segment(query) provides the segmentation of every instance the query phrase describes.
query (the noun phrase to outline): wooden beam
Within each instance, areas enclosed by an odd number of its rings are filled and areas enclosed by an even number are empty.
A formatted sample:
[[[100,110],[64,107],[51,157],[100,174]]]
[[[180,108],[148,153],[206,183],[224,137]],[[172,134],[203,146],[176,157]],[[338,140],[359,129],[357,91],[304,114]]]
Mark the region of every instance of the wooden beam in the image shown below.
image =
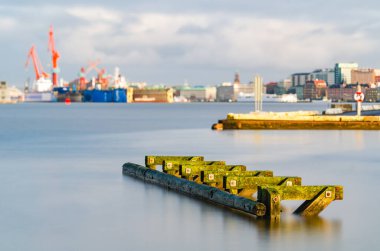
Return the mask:
[[[181,177],[181,168],[183,165],[190,166],[188,165],[195,166],[225,166],[225,161],[193,161],[179,160],[181,161],[175,160],[164,160],[163,165],[163,172],[174,175],[174,176]]]
[[[235,176],[243,177],[252,176],[273,177],[273,171],[265,170],[260,170],[238,171],[237,172],[235,168],[234,169],[226,170],[202,170],[201,173],[201,183],[216,187],[220,189],[224,189],[223,186],[223,182],[225,178],[226,177],[231,176]]]
[[[306,200],[294,213],[305,216],[316,216],[328,206],[333,200],[343,200],[343,186],[298,186],[284,187],[263,185],[265,186],[259,186],[258,195],[258,200],[266,205],[267,211],[265,217],[274,220],[280,220],[280,204],[281,200]]]
[[[207,185],[199,184],[164,173],[133,163],[125,163],[123,166],[123,174],[135,177],[147,182],[160,185],[167,188],[198,198],[214,203],[233,209],[234,209],[258,216],[265,216],[265,205],[262,203],[237,196]]]
[[[208,165],[188,165],[186,164],[180,165],[179,175],[183,178],[201,183],[200,176],[201,176],[201,172],[207,170],[216,170],[220,171],[233,170],[238,172],[246,170],[246,166],[240,165],[227,165],[215,162]]]
[[[276,176],[270,177],[253,177],[229,176],[224,178],[223,188],[233,194],[237,194],[248,198],[252,198],[252,195],[257,192],[258,186],[265,185],[289,186],[294,186],[301,185],[302,179],[301,177]]]
[[[165,156],[151,155],[147,155],[149,156],[145,156],[145,166],[151,169],[156,169],[156,165],[162,165],[164,160],[178,160],[197,161],[203,161],[205,157],[201,156]]]

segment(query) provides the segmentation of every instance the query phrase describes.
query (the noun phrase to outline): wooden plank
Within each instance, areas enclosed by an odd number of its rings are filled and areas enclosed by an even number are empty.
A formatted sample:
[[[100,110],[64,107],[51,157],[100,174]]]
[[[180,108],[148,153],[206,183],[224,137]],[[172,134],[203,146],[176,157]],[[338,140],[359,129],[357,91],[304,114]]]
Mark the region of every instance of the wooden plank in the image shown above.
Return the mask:
[[[210,165],[214,166],[218,165],[223,166],[225,166],[225,161],[183,161],[169,160],[165,160],[163,163],[163,172],[171,174],[176,176],[181,177],[181,166],[184,165],[201,166],[205,165],[206,166],[210,166]]]
[[[148,155],[146,156],[145,157],[145,166],[151,169],[153,169],[155,170],[157,165],[162,165],[164,160],[176,160],[181,161],[179,160],[196,161],[203,161],[205,157],[201,156],[166,156],[152,155]]]
[[[273,177],[273,171],[265,170],[257,170],[241,171],[238,166],[233,166],[233,168],[228,170],[202,170],[201,173],[201,183],[217,187],[220,189],[224,189],[223,186],[223,182],[225,177],[232,176],[243,176],[241,177],[248,176],[254,176]]]
[[[195,181],[199,183],[200,183],[200,177],[201,171],[206,170],[228,170],[232,168],[234,168],[234,166],[228,165],[226,165],[221,162],[216,161],[205,165],[197,165],[181,164],[180,166],[179,173],[180,177],[184,178],[185,179]],[[239,166],[239,169],[243,169],[246,167],[243,167]]]

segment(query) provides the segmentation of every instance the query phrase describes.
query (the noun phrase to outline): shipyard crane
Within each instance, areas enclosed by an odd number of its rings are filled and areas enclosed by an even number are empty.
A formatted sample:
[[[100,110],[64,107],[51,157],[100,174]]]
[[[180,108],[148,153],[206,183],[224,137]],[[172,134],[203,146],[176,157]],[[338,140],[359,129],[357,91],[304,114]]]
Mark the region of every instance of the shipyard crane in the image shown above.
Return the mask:
[[[91,70],[95,68],[100,61],[98,59],[97,61],[91,62],[89,62],[89,64],[87,68],[85,67],[81,67],[79,74],[79,89],[81,90],[85,90],[86,88],[87,81],[86,76]]]
[[[110,76],[106,76],[106,70],[104,68],[100,69],[97,67],[100,62],[100,60],[96,60],[98,61],[90,62],[88,69],[94,69],[98,73],[98,77],[97,80],[100,84],[102,88],[103,89],[107,89],[109,81]]]
[[[39,59],[34,45],[33,45],[29,51],[25,65],[26,69],[28,67],[30,59],[32,59],[36,77],[36,80],[38,80],[42,78],[48,78],[49,76],[48,74],[44,72],[43,68]]]
[[[53,27],[51,24],[49,32],[49,46],[48,46],[50,53],[51,51],[52,59],[52,65],[53,69],[52,78],[53,86],[57,86],[58,84],[58,72],[59,74],[58,60],[60,56],[60,54],[56,51],[55,46],[54,35],[53,31]]]

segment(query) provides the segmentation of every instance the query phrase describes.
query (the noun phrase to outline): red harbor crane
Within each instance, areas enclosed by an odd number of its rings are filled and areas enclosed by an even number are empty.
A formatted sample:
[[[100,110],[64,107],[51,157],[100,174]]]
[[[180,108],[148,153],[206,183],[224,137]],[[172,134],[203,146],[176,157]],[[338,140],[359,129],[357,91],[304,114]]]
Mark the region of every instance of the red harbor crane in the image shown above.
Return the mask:
[[[42,78],[48,78],[49,76],[48,74],[44,72],[43,68],[39,59],[34,45],[33,45],[29,51],[25,65],[25,67],[28,67],[30,59],[32,59],[36,77],[36,80],[38,80]]]
[[[90,62],[90,64],[88,68],[89,70],[94,69],[95,69],[98,74],[97,81],[101,86],[102,91],[103,90],[105,90],[108,88],[109,80],[110,76],[108,76],[106,75],[106,71],[104,68],[100,69],[97,67],[100,62],[100,60],[98,60],[94,62]]]
[[[58,72],[59,74],[58,60],[60,56],[60,54],[56,51],[55,46],[54,35],[52,26],[50,26],[49,37],[49,51],[51,52],[52,56],[52,65],[53,69],[52,78],[53,86],[57,86],[58,84]]]

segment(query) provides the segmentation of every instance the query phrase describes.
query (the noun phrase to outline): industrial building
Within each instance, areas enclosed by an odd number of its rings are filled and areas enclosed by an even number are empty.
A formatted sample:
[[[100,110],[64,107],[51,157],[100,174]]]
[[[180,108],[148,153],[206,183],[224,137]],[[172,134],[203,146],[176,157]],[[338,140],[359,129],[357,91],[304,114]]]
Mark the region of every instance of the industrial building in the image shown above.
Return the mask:
[[[0,84],[0,104],[9,103],[14,103],[23,102],[24,100],[24,93],[15,87],[9,87],[5,81],[1,81]]]
[[[133,89],[133,102],[139,103],[144,102],[150,102],[167,103],[171,103],[174,101],[173,94],[173,89],[171,88],[146,88],[142,89],[137,88]]]

